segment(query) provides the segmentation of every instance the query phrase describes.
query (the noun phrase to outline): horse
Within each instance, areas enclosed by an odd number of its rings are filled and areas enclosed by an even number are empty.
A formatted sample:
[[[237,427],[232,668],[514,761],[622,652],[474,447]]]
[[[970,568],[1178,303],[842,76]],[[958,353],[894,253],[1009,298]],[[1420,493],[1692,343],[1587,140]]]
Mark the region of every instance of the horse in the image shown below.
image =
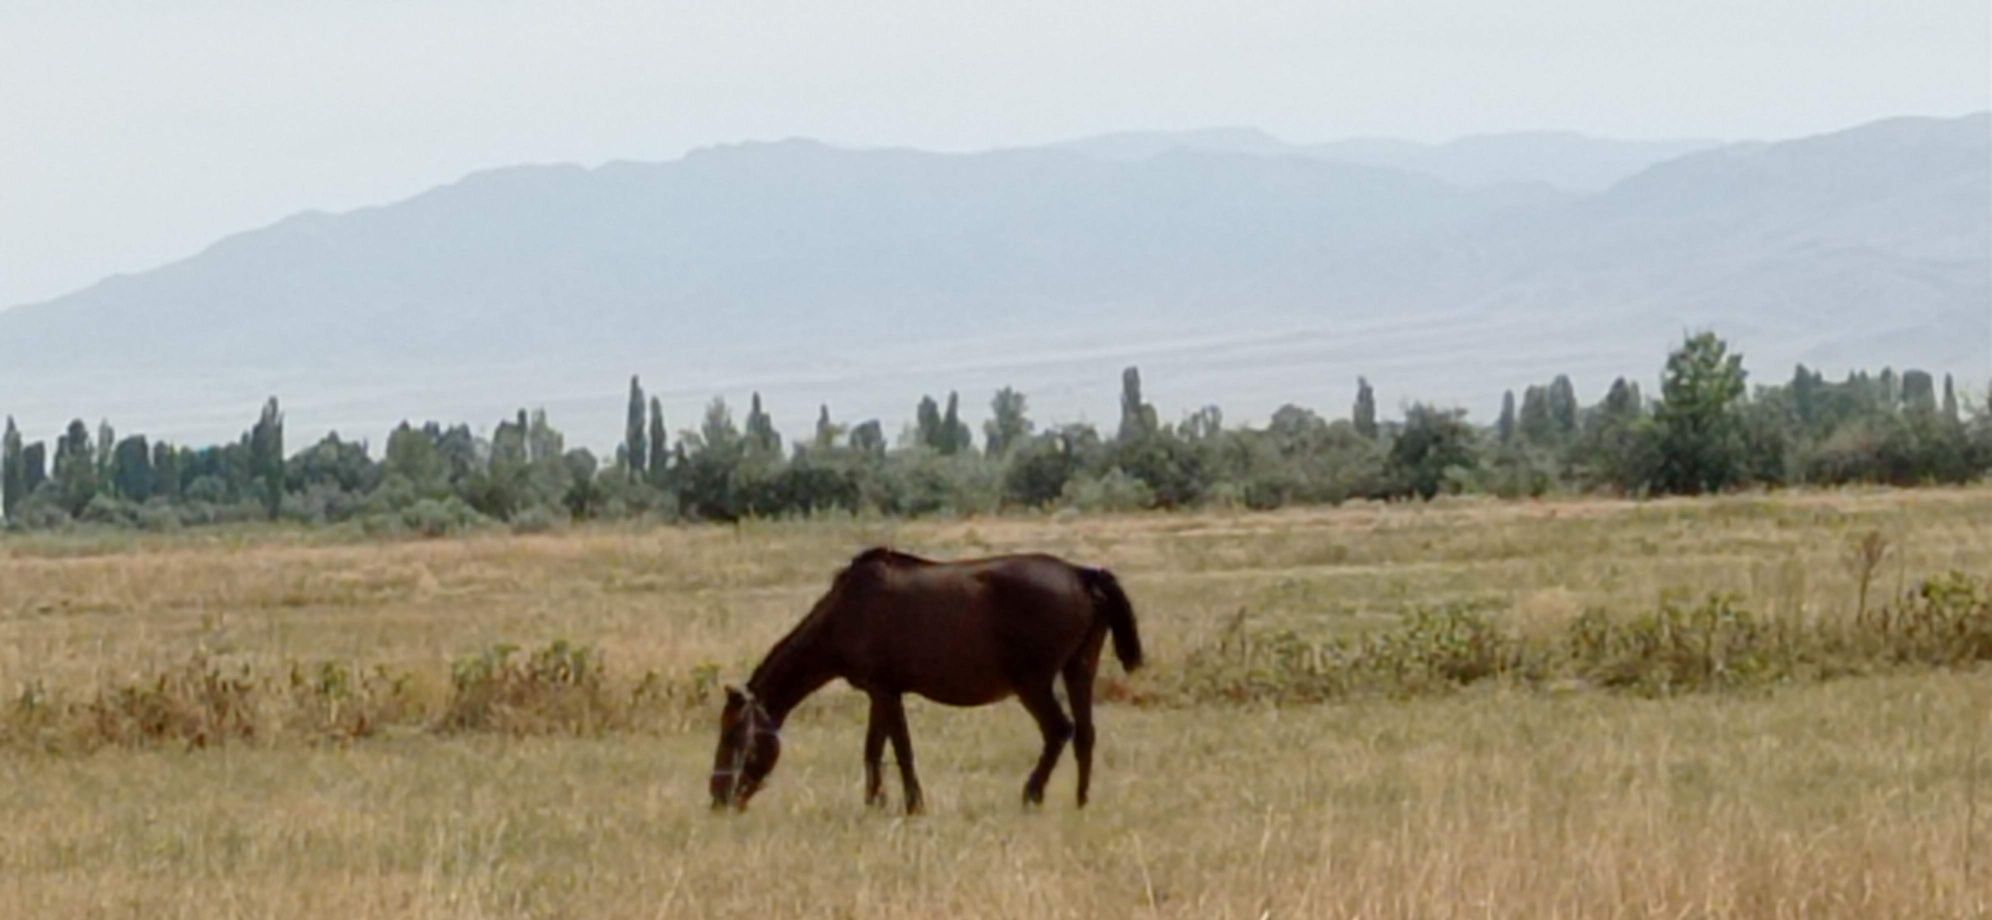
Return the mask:
[[[743,687],[727,686],[710,786],[713,809],[743,809],[765,783],[780,755],[780,728],[791,711],[815,691],[838,678],[870,696],[870,709],[864,748],[866,805],[884,807],[882,771],[883,746],[891,740],[909,815],[924,810],[902,699],[909,692],[952,707],[981,707],[1015,695],[1040,727],[1044,747],[1022,790],[1026,807],[1042,804],[1045,785],[1069,739],[1077,755],[1077,806],[1087,804],[1095,738],[1091,707],[1093,686],[1104,640],[1111,635],[1115,655],[1128,673],[1142,666],[1143,654],[1132,605],[1114,576],[1104,569],[1082,567],[1043,553],[942,562],[880,547],[859,554],[833,578],[831,586],[799,623],[772,647]],[[1054,693],[1054,681],[1062,675],[1072,713],[1068,718]]]

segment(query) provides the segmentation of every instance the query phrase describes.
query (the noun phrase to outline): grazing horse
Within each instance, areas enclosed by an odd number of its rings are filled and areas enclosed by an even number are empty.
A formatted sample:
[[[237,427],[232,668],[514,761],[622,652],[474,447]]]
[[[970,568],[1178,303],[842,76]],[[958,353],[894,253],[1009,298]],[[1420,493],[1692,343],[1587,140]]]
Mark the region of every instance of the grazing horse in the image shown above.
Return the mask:
[[[1142,652],[1132,607],[1112,574],[1038,553],[942,563],[878,547],[853,558],[801,622],[774,645],[743,688],[728,687],[710,788],[714,808],[741,807],[760,789],[779,758],[781,723],[800,702],[830,681],[841,678],[871,697],[865,752],[867,805],[884,805],[881,770],[884,745],[890,739],[899,768],[908,814],[922,811],[923,797],[916,774],[902,696],[910,692],[953,707],[982,706],[1015,695],[1037,722],[1043,736],[1043,750],[1022,791],[1026,805],[1041,803],[1047,780],[1068,740],[1074,745],[1078,765],[1077,802],[1087,803],[1093,749],[1092,690],[1103,641],[1111,634],[1115,653],[1127,671],[1141,666]],[[1054,694],[1054,681],[1062,674],[1072,712],[1069,719]]]

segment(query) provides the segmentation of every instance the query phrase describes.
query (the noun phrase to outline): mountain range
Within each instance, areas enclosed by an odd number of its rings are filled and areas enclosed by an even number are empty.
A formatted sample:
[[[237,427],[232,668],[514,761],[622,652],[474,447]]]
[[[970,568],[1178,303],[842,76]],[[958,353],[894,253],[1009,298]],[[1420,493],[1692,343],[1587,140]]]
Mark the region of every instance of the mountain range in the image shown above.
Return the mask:
[[[1113,134],[1039,147],[962,154],[839,148],[804,140],[709,147],[668,162],[523,166],[483,172],[396,203],[335,214],[308,212],[221,240],[191,258],[0,313],[0,406],[39,430],[80,415],[181,438],[229,437],[269,391],[284,397],[295,430],[377,433],[405,416],[489,424],[519,405],[547,405],[583,444],[613,443],[626,376],[638,371],[686,426],[707,398],[761,389],[792,431],[826,400],[840,417],[904,421],[921,393],[959,389],[970,407],[1006,383],[1026,391],[1040,417],[1111,419],[1119,366],[1140,363],[1165,417],[1213,402],[1248,420],[1290,400],[1338,414],[1364,373],[1389,403],[1423,398],[1488,411],[1503,391],[1569,372],[1588,402],[1617,373],[1650,380],[1683,330],[1710,326],[1733,340],[1759,379],[1782,379],[1799,360],[1832,371],[1888,364],[1954,372],[1975,388],[1992,376],[1992,114],[1894,119],[1779,142],[1615,141],[1552,133],[1481,136],[1435,146],[1379,139],[1296,146],[1249,129]]]

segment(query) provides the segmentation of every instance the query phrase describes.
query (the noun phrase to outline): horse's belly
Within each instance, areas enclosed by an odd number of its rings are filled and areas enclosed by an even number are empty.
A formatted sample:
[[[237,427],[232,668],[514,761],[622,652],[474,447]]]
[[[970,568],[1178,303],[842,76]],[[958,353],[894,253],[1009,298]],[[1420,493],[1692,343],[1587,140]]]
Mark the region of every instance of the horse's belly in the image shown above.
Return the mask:
[[[1000,701],[1014,695],[1007,685],[964,684],[960,685],[941,683],[915,689],[917,695],[945,705],[968,707],[986,705]]]

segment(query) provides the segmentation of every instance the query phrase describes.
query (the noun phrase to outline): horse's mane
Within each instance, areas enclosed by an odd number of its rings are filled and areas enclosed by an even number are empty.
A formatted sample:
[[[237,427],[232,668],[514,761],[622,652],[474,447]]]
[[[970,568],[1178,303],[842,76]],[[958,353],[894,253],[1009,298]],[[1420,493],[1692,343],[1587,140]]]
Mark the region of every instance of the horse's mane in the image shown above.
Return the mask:
[[[772,647],[750,677],[749,686],[754,686],[760,682],[760,678],[786,656],[796,643],[818,620],[825,609],[825,603],[850,574],[875,564],[886,566],[925,566],[939,564],[933,560],[881,546],[875,546],[857,554],[833,579],[831,588],[811,611]]]

